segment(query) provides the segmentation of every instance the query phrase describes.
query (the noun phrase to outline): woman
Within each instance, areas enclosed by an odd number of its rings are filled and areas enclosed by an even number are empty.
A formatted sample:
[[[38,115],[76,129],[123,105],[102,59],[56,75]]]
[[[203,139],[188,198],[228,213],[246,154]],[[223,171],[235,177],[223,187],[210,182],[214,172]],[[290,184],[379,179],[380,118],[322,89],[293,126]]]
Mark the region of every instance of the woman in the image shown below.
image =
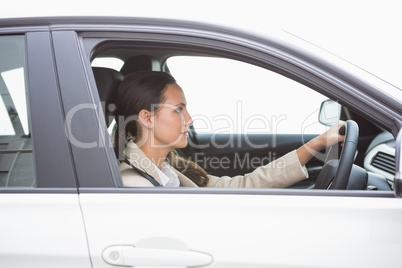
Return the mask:
[[[183,91],[172,76],[167,73],[161,72],[146,71],[131,74],[124,79],[117,92],[116,101],[117,109],[115,119],[117,123],[115,138],[116,153],[121,162],[120,169],[125,187],[144,187],[155,186],[176,187],[180,186],[189,187],[273,187],[280,188],[289,186],[308,177],[307,171],[304,165],[313,157],[315,153],[327,147],[343,141],[344,137],[338,134],[339,123],[333,126],[325,133],[313,139],[301,147],[272,162],[265,166],[260,167],[251,173],[242,176],[230,177],[218,177],[209,175],[199,166],[178,156],[174,150],[178,148],[184,148],[187,144],[188,131],[193,122],[187,110],[187,103]]]

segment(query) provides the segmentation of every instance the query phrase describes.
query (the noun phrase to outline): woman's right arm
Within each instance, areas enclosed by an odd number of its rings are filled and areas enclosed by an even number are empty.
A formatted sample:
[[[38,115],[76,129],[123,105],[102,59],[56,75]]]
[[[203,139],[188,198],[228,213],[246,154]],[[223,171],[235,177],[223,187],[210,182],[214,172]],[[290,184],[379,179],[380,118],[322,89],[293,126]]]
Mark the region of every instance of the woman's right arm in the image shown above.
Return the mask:
[[[252,172],[243,176],[237,176],[233,177],[225,176],[221,177],[209,176],[208,188],[209,187],[250,188],[284,188],[302,180],[308,177],[308,174],[306,168],[300,164],[296,151],[296,149],[282,157],[273,161],[266,165],[258,168]]]

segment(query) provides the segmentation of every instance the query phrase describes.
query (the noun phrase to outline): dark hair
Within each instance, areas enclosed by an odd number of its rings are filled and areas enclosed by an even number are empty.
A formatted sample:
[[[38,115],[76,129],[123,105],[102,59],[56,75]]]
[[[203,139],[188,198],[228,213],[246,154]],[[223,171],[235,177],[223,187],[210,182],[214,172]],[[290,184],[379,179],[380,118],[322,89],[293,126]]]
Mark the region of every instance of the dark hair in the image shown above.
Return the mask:
[[[163,98],[167,85],[176,83],[175,79],[167,73],[162,72],[142,71],[130,74],[121,82],[116,95],[116,103],[115,120],[117,125],[118,135],[115,135],[115,149],[121,153],[126,144],[119,141],[123,132],[125,134],[123,141],[125,141],[129,138],[137,135],[137,121],[139,112],[144,109],[150,111],[156,111],[157,105],[164,102]],[[119,128],[124,127],[124,130]],[[122,155],[118,155],[119,158]]]
[[[168,85],[175,84],[176,80],[168,73],[155,71],[141,71],[127,75],[120,85],[116,94],[115,104],[117,108],[115,112],[116,130],[114,134],[114,143],[116,155],[120,161],[124,159],[122,152],[129,140],[138,135],[137,122],[139,112],[144,109],[152,112],[156,112],[159,104],[165,102],[164,95]],[[167,155],[167,160],[171,165],[190,179],[199,186],[206,186],[209,179],[206,172],[196,164],[181,157],[174,150]]]

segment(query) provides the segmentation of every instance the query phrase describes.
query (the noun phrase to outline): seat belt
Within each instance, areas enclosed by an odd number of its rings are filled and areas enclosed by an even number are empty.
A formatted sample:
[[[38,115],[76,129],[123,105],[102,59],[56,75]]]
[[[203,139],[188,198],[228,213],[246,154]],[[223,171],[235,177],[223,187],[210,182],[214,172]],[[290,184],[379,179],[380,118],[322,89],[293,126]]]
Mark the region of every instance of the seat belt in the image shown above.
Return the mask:
[[[131,162],[129,162],[125,157],[124,162],[127,164],[132,168],[134,169],[140,174],[153,184],[156,187],[161,186],[163,185],[161,185],[151,176],[145,172],[134,166],[133,166]]]

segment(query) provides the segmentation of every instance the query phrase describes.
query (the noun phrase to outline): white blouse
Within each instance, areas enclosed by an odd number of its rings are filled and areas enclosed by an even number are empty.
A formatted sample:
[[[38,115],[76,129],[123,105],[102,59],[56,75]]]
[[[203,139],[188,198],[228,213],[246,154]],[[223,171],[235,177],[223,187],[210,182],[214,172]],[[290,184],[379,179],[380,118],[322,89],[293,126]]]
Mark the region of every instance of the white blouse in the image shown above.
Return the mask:
[[[155,165],[154,165],[157,171],[159,176],[162,183],[162,186],[167,187],[179,187],[180,185],[180,181],[177,174],[174,171],[165,161],[162,165],[162,170],[161,170]]]

